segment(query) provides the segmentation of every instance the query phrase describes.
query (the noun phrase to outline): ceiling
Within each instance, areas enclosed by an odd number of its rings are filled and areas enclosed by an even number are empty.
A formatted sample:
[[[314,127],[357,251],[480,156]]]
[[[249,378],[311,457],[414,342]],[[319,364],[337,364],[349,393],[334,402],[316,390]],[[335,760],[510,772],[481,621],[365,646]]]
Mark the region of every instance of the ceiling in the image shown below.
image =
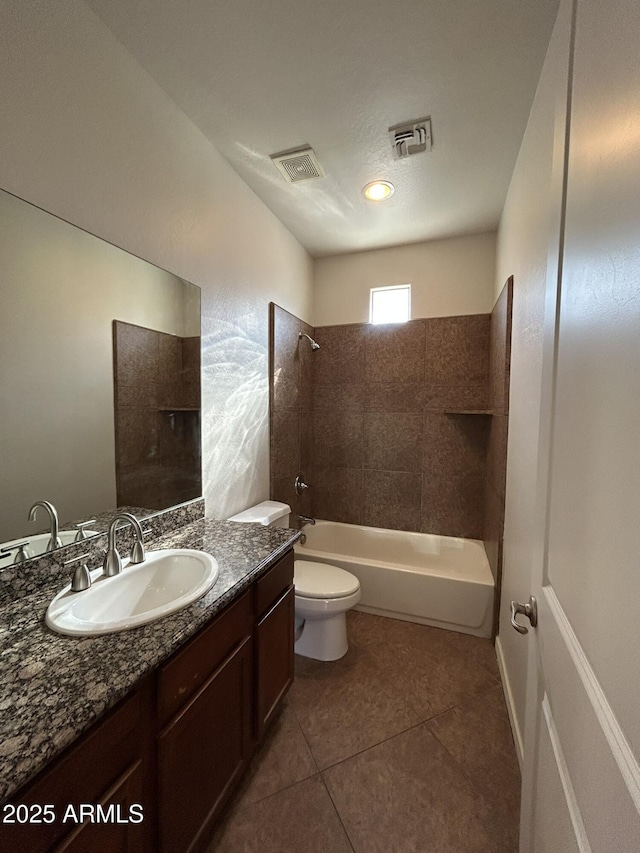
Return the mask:
[[[85,0],[133,56],[203,132],[251,188],[315,257],[492,230],[497,226],[540,73],[559,0],[289,0]],[[390,125],[431,115],[433,131],[433,151],[394,161],[388,135]],[[325,172],[324,178],[291,185],[284,181],[268,155],[307,144],[312,146]],[[394,182],[395,194],[383,204],[365,201],[361,187],[377,177]]]

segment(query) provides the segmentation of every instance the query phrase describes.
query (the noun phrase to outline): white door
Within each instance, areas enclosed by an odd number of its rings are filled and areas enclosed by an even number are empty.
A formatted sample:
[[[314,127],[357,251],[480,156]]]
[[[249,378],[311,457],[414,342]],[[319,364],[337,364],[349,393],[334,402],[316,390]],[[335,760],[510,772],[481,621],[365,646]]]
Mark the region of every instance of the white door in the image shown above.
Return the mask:
[[[640,484],[640,3],[636,0],[578,0],[564,4],[569,18],[575,10],[568,155],[565,169],[559,157],[559,179],[566,175],[565,217],[550,240],[540,452],[538,533],[539,553],[534,555],[531,593],[537,598],[538,624],[521,640],[530,644],[521,837],[521,851],[528,853],[640,853]]]

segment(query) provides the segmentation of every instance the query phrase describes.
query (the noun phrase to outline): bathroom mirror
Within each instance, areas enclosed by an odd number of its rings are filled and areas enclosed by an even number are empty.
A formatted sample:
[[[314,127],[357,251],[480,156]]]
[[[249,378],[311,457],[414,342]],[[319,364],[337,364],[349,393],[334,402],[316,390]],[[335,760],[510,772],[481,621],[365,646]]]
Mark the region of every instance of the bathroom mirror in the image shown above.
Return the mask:
[[[201,495],[200,423],[200,289],[6,192],[0,191],[0,456],[2,495],[0,499],[0,543],[31,537],[49,526],[46,511],[29,522],[29,509],[36,500],[48,500],[57,508],[61,527],[113,511],[118,506],[132,506],[147,514]]]

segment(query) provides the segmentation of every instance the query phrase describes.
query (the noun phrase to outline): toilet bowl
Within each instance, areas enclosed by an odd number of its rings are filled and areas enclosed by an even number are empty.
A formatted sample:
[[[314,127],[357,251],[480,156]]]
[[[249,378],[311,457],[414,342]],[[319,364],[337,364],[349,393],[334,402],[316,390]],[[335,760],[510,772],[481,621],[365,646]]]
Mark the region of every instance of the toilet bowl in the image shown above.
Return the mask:
[[[346,622],[346,612],[359,602],[361,595],[359,581],[354,575],[334,565],[313,561],[295,560],[294,570],[296,635],[295,650],[296,654],[322,661],[336,660],[344,656],[348,649]],[[274,501],[265,501],[231,517],[230,521],[259,523],[265,526],[288,527],[290,510],[288,505]]]
[[[301,560],[296,560],[294,566],[296,634],[295,652],[300,655],[322,661],[336,660],[344,656],[348,649],[346,621],[346,612],[359,602],[361,595],[359,580],[352,574],[331,564]]]

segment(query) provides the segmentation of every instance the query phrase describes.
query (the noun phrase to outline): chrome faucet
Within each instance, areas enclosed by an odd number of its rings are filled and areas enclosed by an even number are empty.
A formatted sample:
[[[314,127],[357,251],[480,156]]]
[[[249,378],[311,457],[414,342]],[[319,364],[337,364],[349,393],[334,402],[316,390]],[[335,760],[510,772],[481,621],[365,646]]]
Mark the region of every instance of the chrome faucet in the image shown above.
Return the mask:
[[[108,548],[105,554],[103,565],[103,569],[105,577],[111,577],[119,574],[122,570],[122,559],[116,547],[115,540],[116,532],[118,528],[118,522],[122,520],[129,524],[133,527],[136,540],[132,548],[130,555],[130,563],[134,564],[138,564],[143,562],[145,558],[143,531],[139,522],[131,513],[124,512],[116,515],[111,522],[108,531]]]
[[[54,549],[62,547],[62,542],[58,535],[59,525],[58,516],[55,507],[49,502],[45,500],[35,501],[29,512],[29,521],[35,521],[37,511],[40,506],[45,509],[49,516],[50,522],[50,538],[46,547],[47,552],[53,551]]]
[[[316,519],[312,517],[308,517],[303,515],[298,516],[300,523],[301,521],[303,525],[308,524],[315,525],[316,523]]]

